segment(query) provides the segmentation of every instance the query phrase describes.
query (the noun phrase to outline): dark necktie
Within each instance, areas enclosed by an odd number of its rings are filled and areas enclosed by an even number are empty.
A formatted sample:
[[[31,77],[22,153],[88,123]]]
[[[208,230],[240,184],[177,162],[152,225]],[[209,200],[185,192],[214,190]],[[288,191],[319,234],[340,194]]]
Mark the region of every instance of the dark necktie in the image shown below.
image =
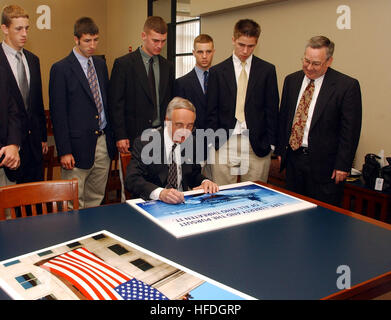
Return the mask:
[[[27,76],[24,64],[22,58],[22,54],[21,52],[17,52],[16,56],[17,62],[17,72],[19,88],[25,105],[26,110],[28,107],[29,88]]]
[[[156,89],[155,77],[153,67],[154,60],[153,62],[153,58],[152,56],[149,60],[149,64],[148,79],[149,84],[151,93],[151,95],[155,108],[157,108]]]
[[[177,169],[177,165],[175,161],[174,160],[175,156],[174,155],[174,151],[177,145],[176,143],[174,144],[173,144],[170,157],[171,161],[168,166],[168,173],[167,184],[167,188],[172,188],[177,189],[178,187],[178,183],[177,185],[178,180]]]
[[[101,114],[103,110],[103,106],[101,101],[99,92],[97,76],[94,68],[90,60],[91,59],[88,59],[88,63],[87,76],[89,85],[99,114],[99,127],[101,128],[102,123]]]
[[[208,71],[204,71],[204,94],[207,94],[208,83],[208,79],[209,73]]]
[[[308,116],[308,112],[311,102],[314,90],[314,80],[311,80],[307,86],[300,100],[299,105],[296,111],[292,127],[290,139],[289,144],[293,150],[297,150],[301,145],[303,140],[304,132],[304,128],[305,128]]]

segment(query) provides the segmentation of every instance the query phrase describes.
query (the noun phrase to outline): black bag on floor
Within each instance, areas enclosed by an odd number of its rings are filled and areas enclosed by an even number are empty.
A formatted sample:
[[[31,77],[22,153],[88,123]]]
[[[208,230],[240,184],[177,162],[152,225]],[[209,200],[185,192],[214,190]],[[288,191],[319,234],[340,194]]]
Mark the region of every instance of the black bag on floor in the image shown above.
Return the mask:
[[[364,181],[366,186],[372,189],[374,189],[376,181],[377,178],[381,176],[381,171],[380,164],[378,160],[380,157],[374,154],[367,154],[365,157],[365,163],[363,164],[362,173]]]

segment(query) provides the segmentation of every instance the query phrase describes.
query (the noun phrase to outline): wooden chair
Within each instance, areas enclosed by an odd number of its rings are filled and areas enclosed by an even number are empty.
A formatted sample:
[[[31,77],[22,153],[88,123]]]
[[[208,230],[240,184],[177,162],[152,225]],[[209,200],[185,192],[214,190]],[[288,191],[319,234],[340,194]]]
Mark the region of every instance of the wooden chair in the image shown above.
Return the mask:
[[[10,209],[12,219],[17,218],[16,213],[16,208],[20,208],[21,217],[27,217],[27,212],[26,207],[31,208],[31,215],[35,217],[41,208],[42,214],[46,214],[49,212],[68,211],[68,201],[73,201],[73,209],[76,210],[79,208],[78,195],[78,182],[76,178],[71,180],[46,181],[12,185],[10,186],[0,187],[0,220],[5,220],[6,216],[5,214],[6,209]]]
[[[286,181],[285,168],[283,172],[280,172],[280,165],[277,156],[273,155],[272,155],[268,179],[268,183],[274,185],[285,188]]]
[[[117,203],[121,202],[121,196],[122,188],[119,171],[119,159],[118,154],[117,152],[114,158],[111,162],[107,181],[104,200],[103,203],[107,204],[110,203]],[[115,197],[112,197],[114,193]]]
[[[123,176],[123,180],[125,181],[127,168],[129,163],[131,159],[131,153],[126,154],[122,153],[120,153],[121,165],[122,172]],[[125,189],[125,195],[126,199],[130,199],[131,197],[130,193]]]

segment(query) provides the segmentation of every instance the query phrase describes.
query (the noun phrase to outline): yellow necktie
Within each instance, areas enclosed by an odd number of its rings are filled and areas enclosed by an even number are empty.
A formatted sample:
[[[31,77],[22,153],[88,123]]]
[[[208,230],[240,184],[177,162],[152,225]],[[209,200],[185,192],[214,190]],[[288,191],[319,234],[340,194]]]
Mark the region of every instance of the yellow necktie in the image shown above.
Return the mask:
[[[244,110],[246,95],[248,80],[247,74],[245,68],[246,62],[241,62],[242,68],[237,84],[237,92],[236,107],[235,118],[241,122],[245,121],[245,117]]]

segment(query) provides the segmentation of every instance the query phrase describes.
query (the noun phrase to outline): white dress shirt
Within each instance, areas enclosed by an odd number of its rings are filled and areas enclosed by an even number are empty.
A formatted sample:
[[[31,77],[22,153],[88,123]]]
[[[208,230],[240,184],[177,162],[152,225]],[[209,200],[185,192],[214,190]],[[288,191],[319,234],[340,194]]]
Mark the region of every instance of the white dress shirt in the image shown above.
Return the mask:
[[[314,80],[314,90],[311,102],[309,107],[307,120],[306,125],[304,129],[303,141],[301,146],[304,147],[308,147],[308,137],[314,110],[319,93],[323,82],[324,76],[324,75]],[[303,80],[301,88],[296,106],[296,111],[298,106],[305,89],[310,82],[310,80],[306,75]]]

